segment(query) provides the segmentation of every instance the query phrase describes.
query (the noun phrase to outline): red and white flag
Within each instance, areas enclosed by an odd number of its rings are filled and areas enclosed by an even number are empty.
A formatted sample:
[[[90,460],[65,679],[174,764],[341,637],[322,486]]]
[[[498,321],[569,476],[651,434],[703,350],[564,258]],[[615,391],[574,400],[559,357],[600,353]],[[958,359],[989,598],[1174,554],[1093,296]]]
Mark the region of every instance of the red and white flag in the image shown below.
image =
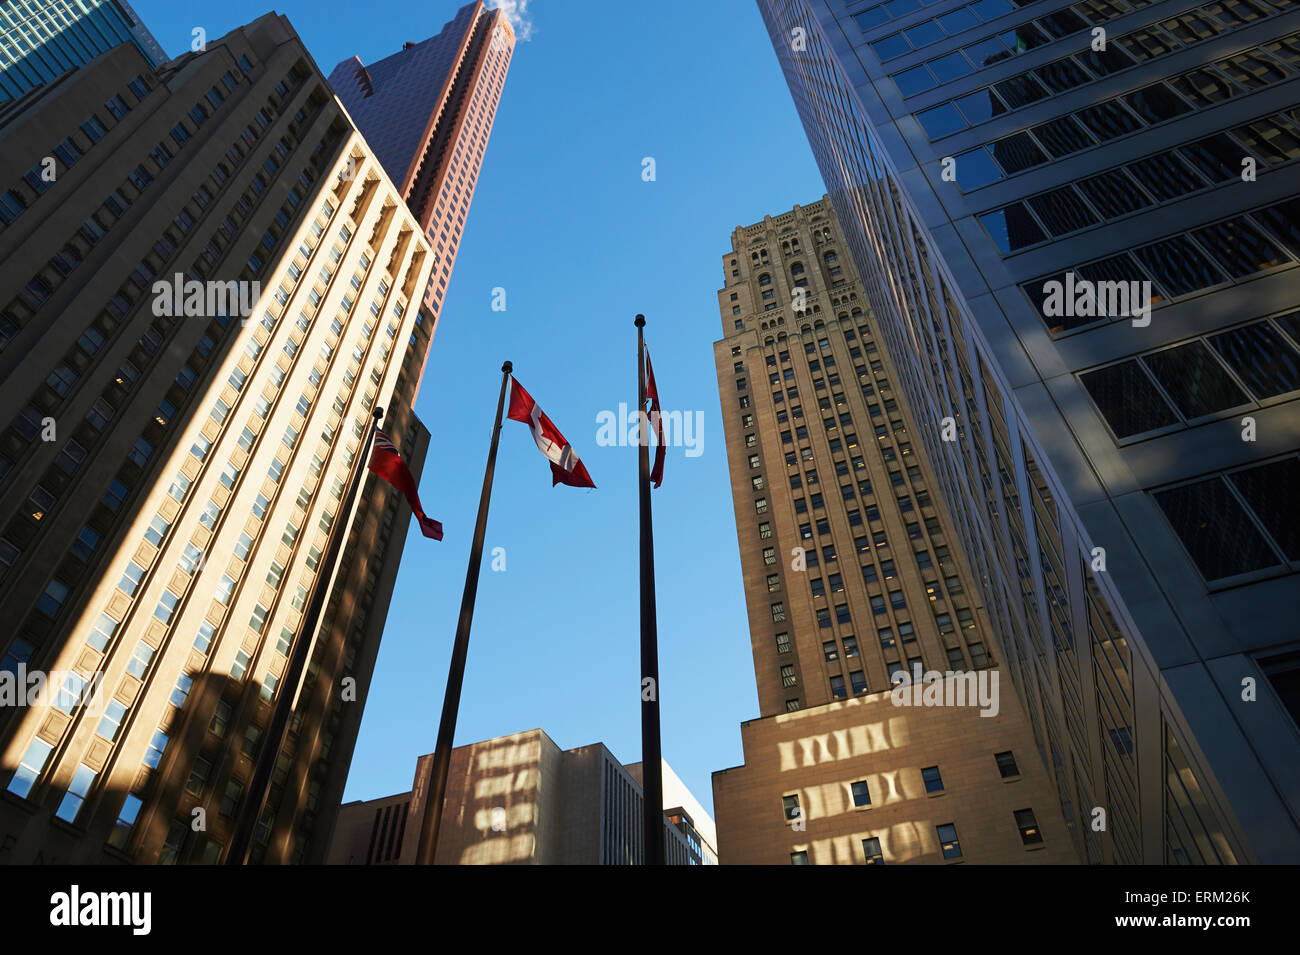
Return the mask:
[[[573,448],[523,387],[511,376],[511,394],[508,418],[527,424],[532,431],[538,448],[550,462],[553,478],[553,486],[561,482],[569,486],[595,488],[594,484]]]
[[[441,523],[426,516],[419,501],[415,479],[394,445],[387,435],[377,430],[368,469],[403,493],[419,523],[423,536],[439,541],[443,539],[443,528]]]
[[[653,423],[656,430],[657,442],[654,461],[650,476],[655,488],[661,487],[663,479],[663,473],[666,451],[660,403],[654,376],[647,347],[645,351],[645,356],[647,383],[646,396],[650,403],[650,419]]]

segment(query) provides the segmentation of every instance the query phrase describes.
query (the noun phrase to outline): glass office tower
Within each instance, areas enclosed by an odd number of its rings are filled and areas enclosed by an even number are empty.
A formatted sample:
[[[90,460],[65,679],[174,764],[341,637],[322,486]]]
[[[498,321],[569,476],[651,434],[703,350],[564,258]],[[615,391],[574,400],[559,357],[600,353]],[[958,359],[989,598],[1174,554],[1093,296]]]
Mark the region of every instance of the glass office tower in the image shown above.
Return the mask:
[[[1164,863],[1297,862],[1300,858],[1297,667],[1300,653],[1293,603],[1300,550],[1300,512],[1290,500],[1300,475],[1300,313],[1296,313],[1300,223],[1294,162],[1300,155],[1300,10],[1287,0],[1014,2],[761,0],[759,6],[918,427],[998,634],[999,646],[1061,796],[1099,836],[1090,861]]]
[[[0,3],[0,104],[18,97],[27,91],[50,81],[122,43],[132,43],[154,68],[168,59],[161,46],[125,0],[6,0]]]

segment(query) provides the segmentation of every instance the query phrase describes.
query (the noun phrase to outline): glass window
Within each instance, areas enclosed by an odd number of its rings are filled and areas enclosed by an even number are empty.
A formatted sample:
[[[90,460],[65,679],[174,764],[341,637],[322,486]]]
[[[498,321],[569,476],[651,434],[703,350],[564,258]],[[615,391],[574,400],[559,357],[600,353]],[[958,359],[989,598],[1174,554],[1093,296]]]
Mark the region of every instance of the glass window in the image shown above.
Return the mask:
[[[1136,359],[1123,362],[1083,374],[1079,377],[1117,438],[1123,439],[1133,435],[1179,423],[1158,390],[1144,372]]]
[[[1259,322],[1213,336],[1208,341],[1221,358],[1232,368],[1258,399],[1273,397],[1300,388],[1300,357],[1292,346],[1267,322]]]
[[[1146,355],[1141,359],[1186,418],[1196,418],[1248,402],[1248,398],[1202,341],[1194,341],[1183,345]]]
[[[1171,295],[1178,296],[1222,282],[1223,278],[1211,261],[1185,236],[1179,235],[1135,250],[1134,254],[1139,260]]]
[[[1279,561],[1246,513],[1245,509],[1219,477],[1210,479],[1153,494],[1173,529],[1204,577],[1212,581],[1276,565]]]
[[[1294,506],[1295,489],[1300,486],[1300,459],[1293,457],[1229,474],[1229,480],[1245,500],[1289,560],[1300,560],[1300,510]]]

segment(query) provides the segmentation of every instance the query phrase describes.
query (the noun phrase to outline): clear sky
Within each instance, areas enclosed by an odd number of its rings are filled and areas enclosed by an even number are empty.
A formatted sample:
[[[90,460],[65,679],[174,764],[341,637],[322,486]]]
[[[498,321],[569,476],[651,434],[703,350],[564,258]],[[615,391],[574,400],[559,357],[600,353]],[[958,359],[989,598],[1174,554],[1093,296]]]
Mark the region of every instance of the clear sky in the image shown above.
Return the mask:
[[[635,313],[643,313],[664,409],[703,414],[702,454],[669,449],[664,486],[654,493],[663,755],[706,808],[712,808],[711,772],[742,763],[739,723],[759,715],[711,344],[723,335],[716,297],[732,229],[819,199],[824,190],[756,7],[750,0],[663,0],[653,3],[532,0],[526,11],[532,38],[517,45],[415,410],[433,435],[420,489],[426,512],[446,525],[443,543],[425,540],[412,521],[344,798],[369,799],[410,789],[416,757],[433,750],[503,361],[512,360],[517,376],[578,451],[598,489],[551,488],[549,469],[524,424],[504,422],[456,740],[457,746],[540,726],[562,749],[602,741],[624,764],[640,760],[638,542],[635,447],[598,447],[597,415],[636,403]],[[290,19],[324,74],[353,54],[370,63],[438,32],[461,4],[454,0],[285,0],[275,8]],[[162,0],[136,0],[133,5],[171,56],[186,50],[196,25],[214,38],[266,12],[265,0],[228,0],[196,10]],[[505,548],[505,572],[491,570],[491,550]],[[642,181],[643,157],[655,159],[656,181]],[[506,311],[491,310],[495,287],[506,289]]]

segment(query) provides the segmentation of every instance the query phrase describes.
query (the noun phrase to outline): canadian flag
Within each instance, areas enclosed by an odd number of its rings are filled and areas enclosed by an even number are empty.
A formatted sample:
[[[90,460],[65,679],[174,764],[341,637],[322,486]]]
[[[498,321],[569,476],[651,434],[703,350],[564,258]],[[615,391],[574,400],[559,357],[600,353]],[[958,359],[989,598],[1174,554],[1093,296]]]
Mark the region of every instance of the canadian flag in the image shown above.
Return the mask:
[[[387,435],[377,430],[368,469],[403,493],[419,523],[423,536],[441,541],[443,537],[443,527],[441,523],[426,516],[419,501],[415,480],[408,467]]]
[[[576,453],[568,442],[525,389],[511,376],[511,395],[508,418],[525,423],[530,427],[538,447],[551,463],[553,486],[560,483],[576,487],[596,487]]]
[[[650,476],[655,488],[661,487],[663,479],[663,473],[666,453],[660,401],[647,347],[645,353],[646,374],[647,378],[646,396],[650,403],[649,416],[655,427],[657,442],[653,466]]]

